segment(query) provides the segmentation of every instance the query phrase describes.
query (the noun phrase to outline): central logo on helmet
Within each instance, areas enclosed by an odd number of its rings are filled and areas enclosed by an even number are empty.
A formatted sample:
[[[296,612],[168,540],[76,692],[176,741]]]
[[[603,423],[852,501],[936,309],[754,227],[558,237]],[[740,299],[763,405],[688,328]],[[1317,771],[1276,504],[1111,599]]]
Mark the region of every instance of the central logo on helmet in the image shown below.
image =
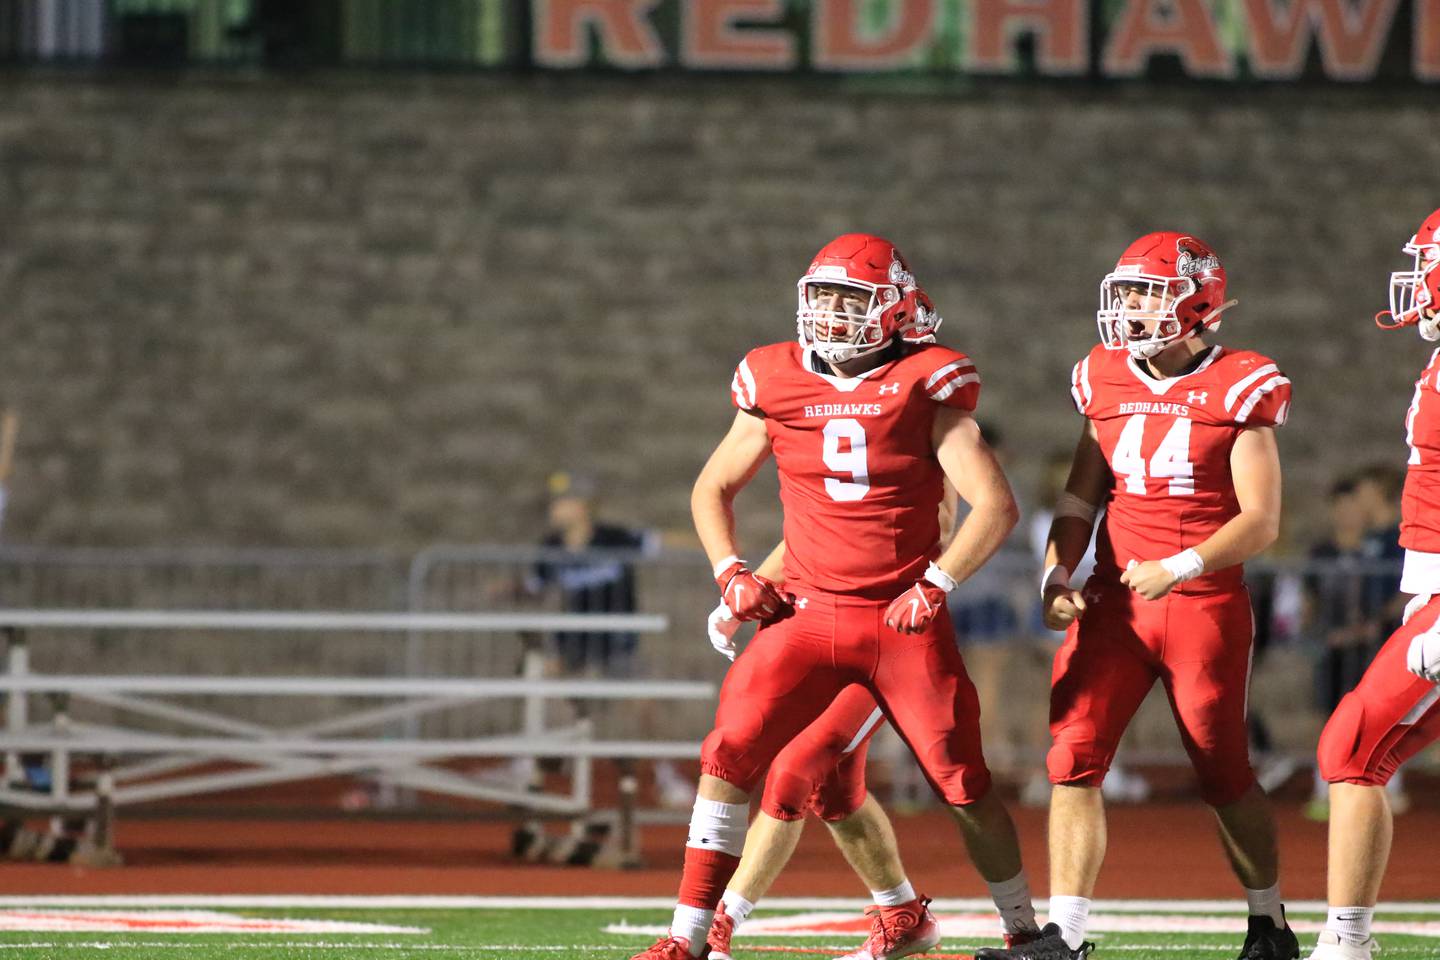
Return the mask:
[[[909,286],[914,285],[914,277],[906,268],[897,255],[893,255],[888,274],[889,281],[893,284],[900,286]]]
[[[1197,274],[1213,270],[1219,269],[1221,265],[1218,257],[1213,254],[1198,255],[1187,249],[1181,249],[1176,262],[1176,271],[1179,276],[1192,277]]]

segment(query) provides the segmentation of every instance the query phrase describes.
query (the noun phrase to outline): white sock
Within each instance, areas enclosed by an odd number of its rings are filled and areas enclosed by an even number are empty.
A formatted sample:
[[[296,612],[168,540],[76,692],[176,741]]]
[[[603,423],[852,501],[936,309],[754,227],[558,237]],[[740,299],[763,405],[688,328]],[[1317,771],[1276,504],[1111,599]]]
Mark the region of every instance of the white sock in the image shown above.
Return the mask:
[[[916,900],[917,896],[911,883],[906,879],[896,886],[885,890],[871,891],[873,901],[877,906],[888,907],[899,906]]]
[[[1345,906],[1328,908],[1325,929],[1338,935],[1342,941],[1359,946],[1369,941],[1374,908],[1358,906]]]
[[[747,919],[754,908],[755,904],[734,891],[727,889],[721,898],[726,910],[726,915],[732,919],[736,930]]]
[[[1027,876],[1023,870],[1010,880],[994,883],[987,883],[990,893],[1000,915],[1004,932],[1010,934],[1037,929],[1037,923]]]
[[[1273,920],[1277,928],[1282,928],[1285,924],[1278,883],[1262,890],[1257,890],[1246,888],[1245,892],[1250,916],[1266,916]]]
[[[706,945],[708,933],[714,916],[714,911],[681,904],[676,905],[670,929],[671,936],[684,938],[689,941],[691,954],[696,957]]]
[[[1091,902],[1089,898],[1068,896],[1051,896],[1049,903],[1049,921],[1058,925],[1066,944],[1073,950],[1079,949],[1084,940],[1084,934]]]
[[[696,797],[686,846],[717,851],[736,857],[741,856],[749,821],[749,803],[725,803]]]

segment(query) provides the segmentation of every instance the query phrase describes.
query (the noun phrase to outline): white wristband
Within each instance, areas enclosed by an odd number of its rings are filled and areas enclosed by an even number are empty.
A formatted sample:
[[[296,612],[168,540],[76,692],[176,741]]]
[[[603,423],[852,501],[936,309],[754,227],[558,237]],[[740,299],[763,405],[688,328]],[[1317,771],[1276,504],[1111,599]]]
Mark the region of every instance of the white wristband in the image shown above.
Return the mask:
[[[1174,555],[1160,560],[1160,564],[1174,577],[1177,583],[1182,583],[1204,574],[1204,561],[1194,549],[1186,549]]]
[[[947,593],[951,592],[958,586],[958,582],[935,564],[931,561],[923,577],[925,581],[942,589]]]
[[[1040,589],[1042,599],[1050,586],[1058,584],[1064,586],[1068,589],[1070,585],[1071,571],[1063,565],[1057,563],[1050,566],[1045,572],[1041,582]]]
[[[724,558],[715,565],[713,574],[716,579],[729,567],[734,563],[738,562],[742,562],[738,556],[733,554]]]

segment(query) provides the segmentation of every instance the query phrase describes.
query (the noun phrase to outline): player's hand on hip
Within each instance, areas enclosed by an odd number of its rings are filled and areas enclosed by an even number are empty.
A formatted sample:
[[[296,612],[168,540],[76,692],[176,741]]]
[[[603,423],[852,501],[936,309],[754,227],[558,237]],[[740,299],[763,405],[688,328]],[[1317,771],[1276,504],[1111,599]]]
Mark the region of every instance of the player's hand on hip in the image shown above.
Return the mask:
[[[1440,683],[1440,635],[1432,629],[1421,633],[1411,639],[1407,652],[1407,668],[1409,672],[1432,683]]]
[[[736,619],[726,604],[722,602],[709,615],[707,625],[708,636],[711,644],[720,654],[733,661],[737,654],[734,638],[742,623]]]
[[[1042,615],[1045,626],[1052,631],[1064,631],[1073,622],[1082,616],[1086,608],[1086,602],[1081,592],[1062,584],[1054,584],[1047,588],[1043,597]]]
[[[1121,578],[1121,583],[1147,600],[1156,600],[1166,595],[1177,582],[1177,578],[1159,561],[1139,561],[1131,560]]]
[[[1405,606],[1402,617],[1402,625],[1408,623],[1411,618],[1422,610],[1433,598],[1435,594],[1416,594]]]
[[[890,603],[885,613],[884,621],[886,625],[902,633],[916,633],[924,630],[939,612],[945,603],[946,591],[927,581],[921,579]]]
[[[737,560],[728,565],[715,579],[721,591],[723,603],[727,606],[737,621],[772,620],[783,614],[786,603],[771,581],[750,571],[742,561]]]

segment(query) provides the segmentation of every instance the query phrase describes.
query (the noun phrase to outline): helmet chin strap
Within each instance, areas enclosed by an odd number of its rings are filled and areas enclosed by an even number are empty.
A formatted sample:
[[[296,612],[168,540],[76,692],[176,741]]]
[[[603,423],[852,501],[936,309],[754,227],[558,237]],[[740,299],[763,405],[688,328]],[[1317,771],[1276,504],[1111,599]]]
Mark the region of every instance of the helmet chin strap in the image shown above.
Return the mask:
[[[1222,313],[1237,304],[1238,300],[1233,299],[1222,304],[1207,314],[1183,334],[1172,339],[1161,341],[1127,341],[1127,347],[1136,359],[1150,359],[1169,347],[1195,336],[1208,329],[1218,329],[1220,322],[1219,318]]]
[[[1415,325],[1422,339],[1431,342],[1440,341],[1440,312],[1429,318],[1422,317],[1417,309],[1398,317],[1390,311],[1379,311],[1375,317],[1376,326],[1384,330],[1398,330],[1408,326]]]

